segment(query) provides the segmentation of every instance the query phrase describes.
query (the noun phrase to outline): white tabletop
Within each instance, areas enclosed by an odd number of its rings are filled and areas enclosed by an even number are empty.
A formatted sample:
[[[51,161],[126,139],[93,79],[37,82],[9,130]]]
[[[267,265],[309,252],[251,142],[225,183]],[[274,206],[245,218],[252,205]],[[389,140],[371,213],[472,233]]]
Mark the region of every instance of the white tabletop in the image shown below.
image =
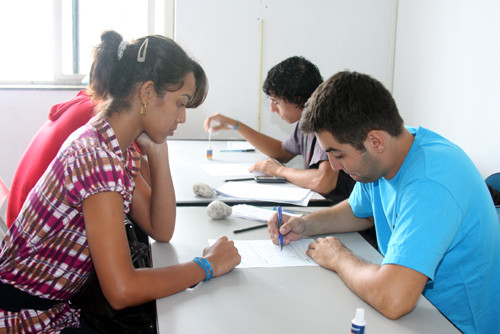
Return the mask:
[[[227,148],[228,141],[211,141],[211,142],[199,140],[168,140],[170,166],[176,194],[176,200],[178,205],[205,205],[216,199],[220,199],[229,203],[255,203],[260,201],[247,200],[236,198],[221,197],[216,195],[211,198],[205,198],[195,195],[193,191],[193,185],[200,182],[204,183],[215,189],[223,185],[225,181],[223,180],[253,176],[249,173],[245,176],[240,173],[241,168],[236,169],[224,168],[223,171],[230,173],[218,174],[210,173],[209,167],[229,167],[237,165],[247,165],[246,169],[256,162],[268,159],[268,157],[258,151],[250,152],[224,152],[223,150]],[[313,198],[310,203],[316,205],[328,205],[331,203],[319,194],[315,193]],[[297,157],[287,165],[298,168],[301,163],[301,157]],[[209,146],[212,148],[212,159],[207,159],[206,151]],[[288,182],[284,184],[279,185],[283,187],[298,187]],[[253,183],[256,181],[239,181]],[[231,174],[231,170],[235,173],[239,174]],[[267,205],[272,205],[268,201]]]
[[[409,314],[397,320],[389,320],[371,307],[350,291],[335,273],[319,267],[237,268],[228,274],[200,284],[194,289],[184,291],[157,301],[158,327],[159,333],[286,333],[348,333],[357,307],[365,308],[366,333],[458,333],[454,326],[431,304],[424,297],[420,298],[415,309]],[[208,239],[214,239],[226,234],[230,239],[268,239],[267,228],[237,234],[231,233],[235,229],[256,225],[253,221],[231,217],[220,220],[211,220],[203,207],[178,207],[176,228],[172,241],[168,243],[151,242],[154,267],[166,266],[188,261],[202,254],[202,249],[208,245]],[[371,262],[380,263],[382,256],[357,233],[346,233],[337,235],[355,254]]]

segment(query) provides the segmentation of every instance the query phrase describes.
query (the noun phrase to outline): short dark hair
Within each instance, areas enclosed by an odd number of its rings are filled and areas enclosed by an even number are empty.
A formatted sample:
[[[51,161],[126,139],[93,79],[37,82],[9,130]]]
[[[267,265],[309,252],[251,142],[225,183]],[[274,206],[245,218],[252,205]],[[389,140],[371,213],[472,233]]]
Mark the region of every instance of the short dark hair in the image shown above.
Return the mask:
[[[309,98],[316,88],[321,84],[323,80],[318,67],[303,57],[298,56],[294,56],[284,60],[273,67],[269,70],[262,89],[266,95],[277,97],[294,104],[302,109]]]
[[[355,72],[345,71],[334,75],[318,87],[309,100],[302,115],[300,123],[301,130],[306,133],[328,131],[341,143],[352,144],[355,148],[365,151],[364,141],[371,130],[382,130],[395,137],[400,135],[403,130],[404,123],[399,113],[395,102],[389,91],[378,81],[368,75]]]
[[[123,39],[121,35],[113,30],[102,32],[101,43],[94,49],[94,58],[90,74],[89,92],[94,98],[103,100],[108,98],[108,103],[104,104],[106,110],[101,111],[109,115],[120,109],[129,107],[129,97],[136,85],[150,80],[154,82],[157,95],[161,98],[168,91],[175,91],[183,87],[185,75],[192,72],[195,77],[196,87],[193,96],[187,104],[186,108],[194,108],[201,104],[206,97],[208,89],[208,81],[204,71],[198,63],[189,57],[179,45],[171,39],[158,35],[151,35],[134,40],[127,44],[118,58],[118,50]],[[138,61],[138,56],[141,46],[145,49],[145,56],[143,61]]]

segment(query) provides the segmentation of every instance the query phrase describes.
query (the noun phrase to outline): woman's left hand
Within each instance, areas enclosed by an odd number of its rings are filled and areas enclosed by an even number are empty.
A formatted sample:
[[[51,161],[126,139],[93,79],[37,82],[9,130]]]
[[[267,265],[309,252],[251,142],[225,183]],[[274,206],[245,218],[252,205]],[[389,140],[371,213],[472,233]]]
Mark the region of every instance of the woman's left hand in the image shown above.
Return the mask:
[[[148,156],[151,154],[157,154],[155,153],[165,152],[167,147],[167,143],[166,141],[160,144],[156,143],[150,139],[150,138],[146,132],[142,132],[136,139],[136,144],[142,154]]]

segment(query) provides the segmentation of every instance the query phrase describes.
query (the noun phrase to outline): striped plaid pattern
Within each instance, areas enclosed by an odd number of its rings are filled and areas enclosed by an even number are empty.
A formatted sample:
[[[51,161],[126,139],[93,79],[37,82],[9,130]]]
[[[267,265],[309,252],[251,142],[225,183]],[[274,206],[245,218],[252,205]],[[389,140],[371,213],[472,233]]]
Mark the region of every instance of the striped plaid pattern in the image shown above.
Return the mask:
[[[30,193],[19,216],[1,244],[0,257],[0,280],[30,294],[49,299],[63,301],[47,311],[25,310],[21,312],[8,312],[0,310],[0,332],[5,331],[15,333],[32,332],[57,332],[65,327],[78,326],[79,311],[72,309],[67,301],[78,292],[87,279],[92,266],[88,248],[81,204],[84,199],[91,195],[106,191],[116,191],[124,197],[124,213],[128,213],[134,186],[134,179],[140,169],[140,155],[132,145],[123,155],[111,126],[103,119],[95,117],[86,125],[71,135],[38,183]]]

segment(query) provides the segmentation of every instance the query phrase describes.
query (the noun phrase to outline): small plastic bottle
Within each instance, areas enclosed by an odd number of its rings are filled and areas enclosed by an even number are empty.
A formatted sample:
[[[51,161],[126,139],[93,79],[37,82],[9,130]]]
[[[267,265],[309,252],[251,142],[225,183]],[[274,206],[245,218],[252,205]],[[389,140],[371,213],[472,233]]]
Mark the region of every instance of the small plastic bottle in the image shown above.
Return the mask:
[[[364,318],[365,313],[364,309],[360,308],[356,309],[355,317],[352,321],[351,326],[351,334],[363,334],[365,331],[366,322]]]
[[[208,160],[212,160],[212,156],[213,152],[211,146],[210,147],[212,131],[212,126],[211,124],[208,133],[209,134],[208,141],[208,146],[206,152],[206,159]]]
[[[212,156],[213,152],[211,147],[209,146],[208,145],[206,152],[206,157],[208,160],[212,160]]]

